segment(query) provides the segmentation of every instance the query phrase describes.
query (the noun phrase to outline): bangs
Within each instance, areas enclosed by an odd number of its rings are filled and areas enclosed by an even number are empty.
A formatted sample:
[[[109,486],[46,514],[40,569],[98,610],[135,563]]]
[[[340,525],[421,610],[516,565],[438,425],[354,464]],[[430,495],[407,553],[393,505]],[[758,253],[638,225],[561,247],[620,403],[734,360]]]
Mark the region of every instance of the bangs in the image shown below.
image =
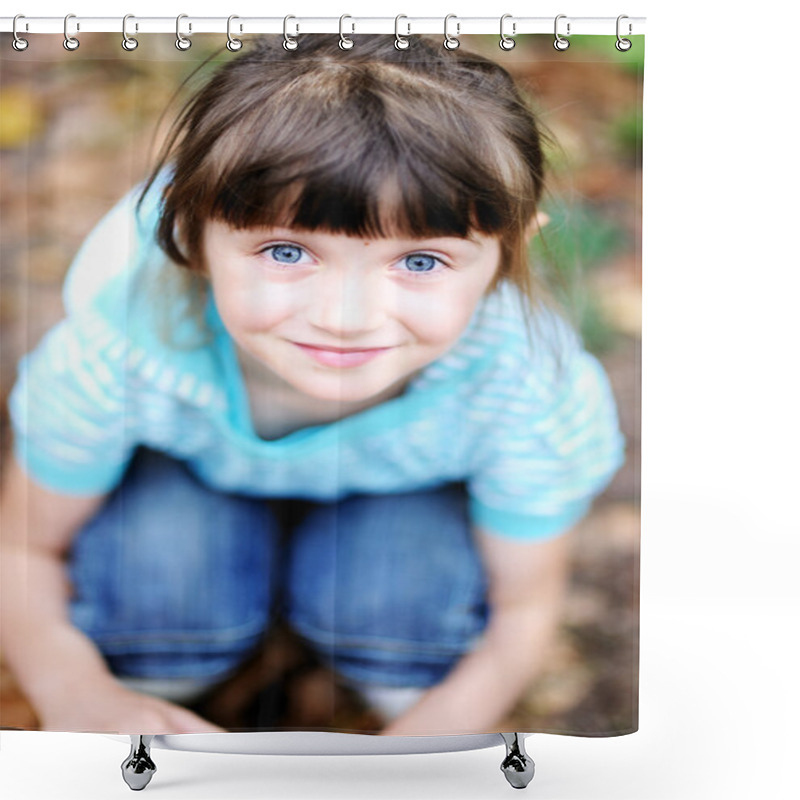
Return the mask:
[[[424,235],[466,236],[470,230],[499,234],[518,217],[519,198],[512,195],[525,171],[513,145],[498,142],[497,126],[455,98],[443,103],[442,93],[409,81],[407,76],[387,65],[340,65],[326,69],[317,64],[315,70],[306,69],[226,128],[208,154],[209,174],[217,176],[205,195],[212,205],[200,213],[238,227],[281,225],[357,236]]]
[[[267,153],[255,163],[236,160],[221,169],[218,187],[212,187],[213,201],[207,216],[226,222],[234,228],[286,227],[376,238],[396,236],[424,237],[441,236],[466,237],[472,230],[487,234],[501,234],[518,216],[515,201],[494,173],[461,143],[451,142],[446,148],[417,130],[417,142],[404,137],[402,147],[391,129],[384,125],[363,126],[341,142],[341,121],[335,115],[313,131],[297,131],[298,138],[287,153]],[[257,148],[246,145],[242,151],[251,152]]]
[[[183,111],[167,149],[175,158],[173,177],[164,189],[159,240],[167,253],[180,264],[200,263],[202,228],[207,220],[221,221],[236,229],[286,227],[370,238],[499,235],[520,231],[535,213],[542,186],[542,158],[535,122],[515,96],[501,91],[488,75],[484,62],[443,60],[439,52],[424,50],[415,58],[395,50],[390,36],[385,42],[374,40],[345,62],[335,42],[318,44],[310,57],[289,59],[269,46],[217,75]],[[183,247],[178,247],[174,235],[176,228],[181,232]]]
[[[391,174],[385,161],[373,172],[365,161],[355,169],[333,169],[328,175],[319,169],[311,175],[293,176],[291,180],[276,179],[274,168],[233,176],[220,191],[209,217],[226,222],[233,228],[281,227],[369,238],[407,237],[414,238],[445,236],[466,237],[473,231],[489,234],[501,234],[508,226],[512,209],[505,208],[501,198],[477,198],[467,183],[458,184],[449,177],[430,172],[423,174],[405,164],[397,164]],[[481,188],[485,195],[485,182]]]

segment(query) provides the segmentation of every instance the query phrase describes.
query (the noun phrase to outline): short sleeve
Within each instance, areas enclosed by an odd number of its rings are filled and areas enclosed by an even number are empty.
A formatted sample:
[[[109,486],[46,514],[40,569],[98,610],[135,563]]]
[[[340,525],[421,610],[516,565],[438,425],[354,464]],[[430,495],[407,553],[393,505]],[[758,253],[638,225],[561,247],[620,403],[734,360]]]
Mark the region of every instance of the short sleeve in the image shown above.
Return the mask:
[[[152,232],[157,220],[160,190],[168,174],[160,175],[149,192],[142,196],[143,184],[133,188],[95,225],[72,261],[63,286],[63,302],[68,317],[48,332],[35,350],[19,361],[17,380],[8,401],[14,437],[14,450],[19,463],[37,483],[66,494],[91,494],[107,492],[118,483],[131,455],[130,419],[126,416],[127,357],[132,329],[130,323],[133,283],[148,264],[157,263]]]
[[[481,467],[469,481],[471,518],[474,524],[496,534],[522,540],[549,538],[565,532],[586,514],[594,497],[606,487],[624,460],[624,439],[620,431],[615,403],[607,377],[600,363],[590,354],[578,349],[559,370],[560,378],[548,387],[535,372],[518,365],[515,383],[507,387],[503,413],[481,455]]]
[[[92,315],[88,313],[59,322],[43,339],[37,348],[20,361],[17,379],[9,398],[9,409],[14,435],[14,452],[21,466],[39,484],[65,494],[99,494],[107,492],[118,483],[130,457],[131,451],[126,430],[124,365],[123,348],[103,348],[101,329],[92,325]]]
[[[158,221],[158,198],[169,173],[158,175],[150,190],[143,194],[144,186],[140,184],[133,188],[116,203],[93,228],[75,255],[64,282],[63,291],[64,306],[68,315],[74,315],[93,306],[106,287],[115,280],[124,280],[153,260],[158,251],[153,234]]]

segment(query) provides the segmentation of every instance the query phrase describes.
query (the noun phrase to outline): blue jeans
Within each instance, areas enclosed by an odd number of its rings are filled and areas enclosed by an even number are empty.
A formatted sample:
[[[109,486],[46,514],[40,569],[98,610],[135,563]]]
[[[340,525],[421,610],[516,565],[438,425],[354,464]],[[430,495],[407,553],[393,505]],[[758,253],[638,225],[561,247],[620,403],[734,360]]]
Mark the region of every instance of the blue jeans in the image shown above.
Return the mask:
[[[69,610],[72,622],[95,642],[114,673],[121,677],[212,679],[225,676],[252,653],[274,621],[281,615],[324,661],[350,684],[425,687],[438,683],[484,631],[487,615],[485,574],[472,539],[463,484],[452,484],[433,490],[391,495],[357,495],[329,504],[293,500],[277,501],[221,493],[200,483],[182,463],[151,450],[138,450],[121,484],[74,540],[68,565],[74,591]]]

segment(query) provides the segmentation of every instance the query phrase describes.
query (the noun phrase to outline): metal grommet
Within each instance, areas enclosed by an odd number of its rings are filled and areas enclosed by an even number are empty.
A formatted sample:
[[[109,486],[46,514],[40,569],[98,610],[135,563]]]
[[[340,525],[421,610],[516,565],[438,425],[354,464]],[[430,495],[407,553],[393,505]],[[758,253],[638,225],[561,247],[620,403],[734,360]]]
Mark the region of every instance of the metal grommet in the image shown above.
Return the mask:
[[[175,44],[176,48],[182,51],[186,51],[190,48],[192,43],[191,40],[183,36],[180,29],[180,24],[182,19],[188,18],[188,14],[179,14],[176,19],[176,39]],[[191,32],[191,23],[188,28]]]
[[[444,37],[443,46],[449,50],[454,50],[458,48],[460,44],[458,38],[456,38],[460,30],[460,23],[456,21],[456,36],[451,36],[448,31],[449,21],[451,19],[457,19],[457,14],[449,14],[445,16],[444,25]]]
[[[129,52],[135,50],[138,46],[138,39],[131,37],[127,34],[127,21],[134,18],[134,15],[130,14],[126,14],[123,18],[122,27],[122,40],[121,45],[123,49]],[[134,28],[138,31],[138,23]]]
[[[231,30],[231,21],[240,18],[236,15],[232,15],[228,17],[227,24],[227,41],[226,46],[229,51],[236,52],[242,48],[243,42],[239,39],[232,37]],[[241,32],[241,25],[240,30]]]
[[[298,43],[296,39],[288,34],[288,24],[289,20],[294,20],[297,18],[291,15],[284,16],[283,31],[284,40],[283,45],[284,49],[288,51],[293,51],[298,47]]]
[[[15,50],[20,52],[25,50],[29,45],[28,40],[22,38],[18,35],[17,28],[17,21],[20,19],[25,19],[24,15],[19,14],[14,16],[12,24],[12,33],[13,35],[12,46]],[[27,22],[26,24],[26,31],[27,29]]]
[[[558,24],[560,19],[565,19],[568,17],[563,14],[556,15],[554,26],[554,33],[555,37],[554,42],[554,48],[559,51],[564,51],[568,49],[571,43],[566,39],[560,36],[558,30]],[[567,22],[567,36],[569,36],[571,26],[569,22]]]
[[[352,19],[351,15],[345,14],[340,17],[339,24],[339,37],[340,35],[339,46],[341,50],[350,50],[354,45],[354,41],[343,34],[343,24],[345,19]],[[355,29],[355,25],[351,23],[351,34]]]
[[[616,49],[621,52],[626,52],[632,48],[632,42],[628,39],[622,38],[620,34],[620,22],[624,19],[629,19],[627,15],[621,15],[617,18],[616,27],[616,34],[617,40],[615,44]],[[628,35],[631,35],[632,31],[632,26],[629,22],[628,27]]]
[[[515,47],[515,40],[504,33],[504,24],[506,19],[512,18],[512,14],[504,14],[500,20],[500,38],[499,45],[502,50],[509,51]],[[512,35],[516,33],[516,24],[512,21]]]
[[[63,46],[66,50],[71,51],[77,50],[80,44],[78,39],[69,35],[68,28],[69,20],[75,18],[76,14],[67,14],[64,19],[64,39]],[[76,23],[76,31],[80,29]]]
[[[394,45],[397,50],[406,50],[411,45],[407,36],[410,36],[410,24],[407,23],[407,28],[408,30],[406,36],[401,36],[399,33],[399,21],[402,19],[408,19],[407,15],[398,15],[395,19],[395,40]]]

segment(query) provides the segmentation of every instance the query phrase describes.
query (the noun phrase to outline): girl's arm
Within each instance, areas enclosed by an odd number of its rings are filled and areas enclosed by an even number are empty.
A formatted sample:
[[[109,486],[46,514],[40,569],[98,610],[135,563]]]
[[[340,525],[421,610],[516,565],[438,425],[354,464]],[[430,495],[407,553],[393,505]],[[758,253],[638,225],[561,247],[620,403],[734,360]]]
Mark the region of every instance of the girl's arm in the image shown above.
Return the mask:
[[[124,733],[203,732],[220,730],[190,712],[166,702],[129,691],[114,678],[93,642],[70,623],[67,610],[71,590],[64,563],[73,536],[104,502],[104,496],[72,496],[54,493],[30,480],[14,458],[8,458],[0,498],[0,651],[36,710],[43,729],[78,731],[86,730]]]
[[[567,535],[539,542],[517,542],[477,528],[475,533],[488,575],[490,616],[483,638],[477,648],[463,658],[441,683],[428,690],[414,706],[386,727],[381,733],[389,735],[461,734],[492,731],[515,704],[546,661],[551,643],[559,621],[561,602],[567,582],[569,539]]]

